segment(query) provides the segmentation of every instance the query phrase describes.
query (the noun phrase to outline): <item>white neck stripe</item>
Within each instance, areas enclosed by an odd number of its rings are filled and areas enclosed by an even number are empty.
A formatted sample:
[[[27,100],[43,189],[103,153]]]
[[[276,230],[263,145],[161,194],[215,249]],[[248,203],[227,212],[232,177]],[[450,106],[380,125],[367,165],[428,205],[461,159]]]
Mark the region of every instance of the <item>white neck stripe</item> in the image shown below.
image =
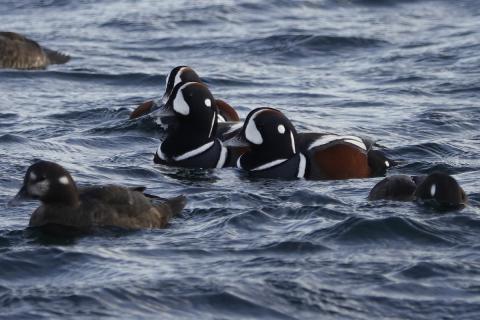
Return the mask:
[[[241,159],[243,155],[239,156],[236,163],[236,167],[240,169],[244,169],[243,168],[241,165]]]
[[[221,144],[221,151],[219,159],[217,163],[216,168],[222,168],[225,164],[227,156],[227,148],[222,145],[224,144]]]
[[[158,148],[157,150],[157,154],[160,158],[161,159],[165,161],[169,161],[168,160],[167,156],[163,153],[161,149],[162,143],[161,143]]]
[[[303,178],[305,176],[306,164],[306,160],[305,156],[301,153],[299,153],[300,159],[299,163],[299,167],[297,175],[298,178]]]
[[[210,138],[211,137],[215,122],[217,114],[215,113],[217,112],[214,112],[211,123],[211,126],[208,137]]]
[[[290,135],[291,143],[293,154],[295,154],[296,153],[295,142],[294,136],[292,131],[290,131]]]
[[[264,170],[273,167],[282,163],[288,160],[289,159],[279,159],[272,161],[259,166],[255,168],[251,169],[251,171],[255,171]]]

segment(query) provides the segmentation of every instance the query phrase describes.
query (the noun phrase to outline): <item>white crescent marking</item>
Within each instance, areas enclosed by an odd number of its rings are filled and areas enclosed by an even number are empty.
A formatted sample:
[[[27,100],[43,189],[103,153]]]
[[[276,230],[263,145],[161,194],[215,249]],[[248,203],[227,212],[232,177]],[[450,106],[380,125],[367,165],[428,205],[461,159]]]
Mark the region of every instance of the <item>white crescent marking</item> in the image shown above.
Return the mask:
[[[297,175],[298,178],[303,178],[305,174],[306,166],[306,160],[305,156],[301,153],[299,153],[300,159],[299,165],[299,169]]]

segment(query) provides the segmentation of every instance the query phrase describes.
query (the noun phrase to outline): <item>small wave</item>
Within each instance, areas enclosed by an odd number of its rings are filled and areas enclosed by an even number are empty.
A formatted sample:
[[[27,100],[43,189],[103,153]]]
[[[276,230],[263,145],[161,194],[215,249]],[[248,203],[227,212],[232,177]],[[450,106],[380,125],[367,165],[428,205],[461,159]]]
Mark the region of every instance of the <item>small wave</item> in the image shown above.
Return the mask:
[[[5,135],[0,135],[0,143],[25,143],[29,141],[27,138],[25,138],[22,136],[14,134],[3,134]]]
[[[452,245],[451,241],[444,238],[431,228],[419,222],[407,218],[397,217],[392,217],[373,219],[369,219],[357,217],[351,217],[343,221],[325,229],[315,231],[307,237],[315,237],[319,236],[327,239],[356,244],[375,243],[379,241],[385,242],[401,240],[414,243],[434,245]]]
[[[74,71],[53,71],[55,70],[47,71],[21,71],[23,70],[13,71],[8,70],[6,71],[2,71],[2,75],[8,78],[23,78],[56,79],[73,81],[102,83],[110,85],[118,85],[122,86],[126,84],[139,83],[152,84],[157,85],[165,82],[165,75],[155,75],[143,73],[126,73],[112,74],[96,72]]]
[[[354,37],[334,36],[303,34],[291,35],[293,34],[282,34],[280,35],[274,35],[263,38],[259,38],[245,41],[244,43],[237,43],[236,46],[250,48],[254,51],[259,52],[302,52],[306,50],[310,52],[318,52],[333,51],[337,52],[342,49],[367,48],[377,47],[389,44],[389,42],[384,40],[369,38]]]

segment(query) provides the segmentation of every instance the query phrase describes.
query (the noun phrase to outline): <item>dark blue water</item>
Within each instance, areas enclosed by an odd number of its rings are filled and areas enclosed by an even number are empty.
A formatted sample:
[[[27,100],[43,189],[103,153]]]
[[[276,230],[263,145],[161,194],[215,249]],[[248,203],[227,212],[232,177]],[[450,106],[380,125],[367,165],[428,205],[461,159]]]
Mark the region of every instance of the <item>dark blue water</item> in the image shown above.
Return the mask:
[[[73,58],[68,64],[52,66],[46,71],[0,70],[0,251],[0,319],[123,318],[198,319],[480,319],[480,195],[479,191],[480,165],[480,3],[476,1],[383,1],[379,0],[267,1],[109,1],[69,0],[19,1],[7,0],[0,3],[1,29],[26,34],[44,45],[70,54]],[[284,111],[300,130],[362,135],[379,140],[391,156],[402,163],[389,173],[423,174],[440,168],[455,176],[471,199],[471,205],[462,211],[441,212],[411,203],[367,202],[368,191],[379,179],[336,181],[274,181],[249,179],[236,170],[186,170],[152,165],[160,134],[153,123],[126,121],[135,104],[162,94],[166,74],[174,65],[191,65],[207,82],[215,96],[233,104],[243,117],[254,107],[273,106]],[[51,238],[26,228],[30,214],[38,203],[28,203],[11,209],[4,206],[17,191],[26,168],[38,158],[57,161],[70,170],[79,183],[116,183],[148,186],[150,192],[165,196],[187,194],[189,202],[185,213],[164,230],[125,232],[114,230],[74,239]]]

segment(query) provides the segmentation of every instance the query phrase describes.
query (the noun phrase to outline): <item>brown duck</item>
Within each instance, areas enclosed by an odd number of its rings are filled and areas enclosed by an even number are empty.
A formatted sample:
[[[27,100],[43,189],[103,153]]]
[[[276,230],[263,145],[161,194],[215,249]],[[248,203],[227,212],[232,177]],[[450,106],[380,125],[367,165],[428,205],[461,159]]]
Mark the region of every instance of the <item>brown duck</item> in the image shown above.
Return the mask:
[[[0,32],[0,68],[23,69],[44,69],[51,64],[63,64],[70,60],[70,56],[49,49],[41,46],[36,42],[17,33],[11,32]]]
[[[186,198],[182,196],[166,199],[143,194],[144,188],[132,189],[116,185],[95,186],[84,188],[78,188],[71,176],[63,167],[55,163],[46,161],[39,161],[29,167],[24,178],[24,182],[22,187],[15,198],[16,200],[25,198],[41,200],[41,205],[33,212],[29,223],[29,227],[39,227],[51,225],[68,227],[84,231],[97,227],[118,227],[127,229],[160,228],[166,227],[170,219],[182,211],[186,203]]]

